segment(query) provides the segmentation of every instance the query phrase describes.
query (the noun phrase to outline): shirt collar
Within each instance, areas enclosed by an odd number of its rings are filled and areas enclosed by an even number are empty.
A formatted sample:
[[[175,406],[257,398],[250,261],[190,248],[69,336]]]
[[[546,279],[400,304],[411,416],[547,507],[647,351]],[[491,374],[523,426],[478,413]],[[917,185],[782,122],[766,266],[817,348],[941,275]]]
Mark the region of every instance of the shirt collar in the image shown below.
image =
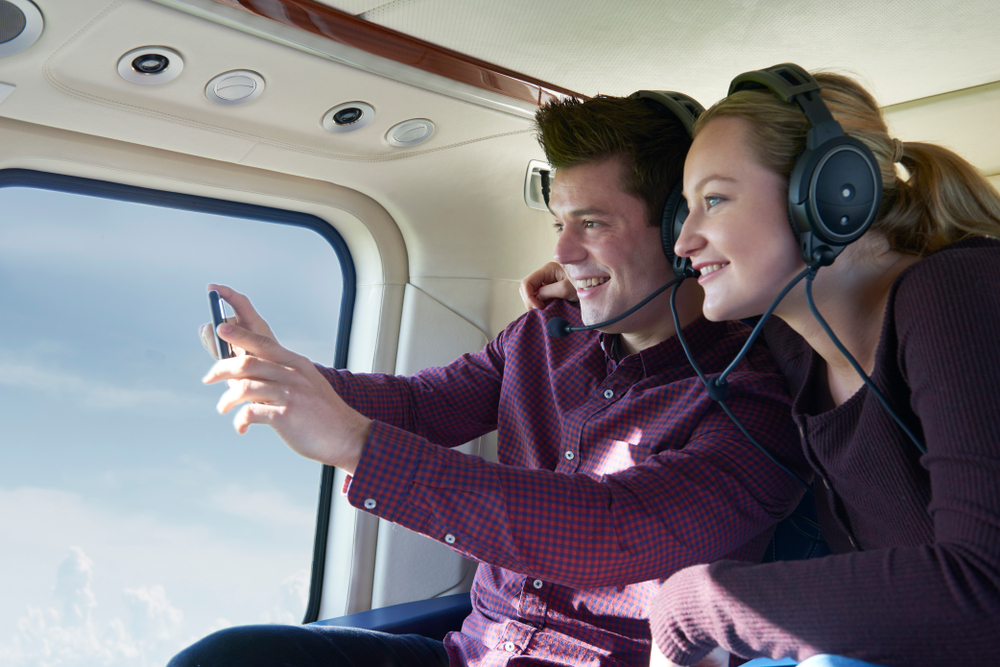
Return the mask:
[[[613,367],[622,364],[641,363],[645,376],[649,377],[669,369],[688,365],[687,357],[675,334],[659,343],[634,354],[626,356],[620,360],[615,355],[619,334],[606,334],[602,332],[599,337],[600,344],[608,362]],[[726,322],[718,323],[712,322],[700,317],[683,329],[683,335],[694,357],[698,359],[727,333],[728,327]]]

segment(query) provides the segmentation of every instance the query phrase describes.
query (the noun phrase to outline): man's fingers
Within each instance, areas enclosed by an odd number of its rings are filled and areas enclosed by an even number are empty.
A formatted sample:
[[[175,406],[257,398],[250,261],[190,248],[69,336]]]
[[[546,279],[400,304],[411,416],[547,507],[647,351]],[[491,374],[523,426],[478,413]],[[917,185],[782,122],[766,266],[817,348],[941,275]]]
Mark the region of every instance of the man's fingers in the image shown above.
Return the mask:
[[[571,301],[578,301],[579,299],[575,288],[569,280],[561,280],[558,282],[545,285],[540,288],[537,293],[535,298],[543,303],[553,299],[559,298]]]
[[[202,380],[203,384],[211,384],[224,380],[228,380],[231,387],[236,382],[248,379],[250,380],[276,382],[289,382],[290,366],[272,361],[255,355],[246,355],[217,361]]]
[[[229,323],[218,326],[218,333],[221,338],[241,348],[248,354],[266,359],[282,365],[293,366],[299,360],[300,356],[284,348],[271,337],[250,330],[238,325]]]
[[[253,307],[248,297],[225,285],[209,284],[206,289],[217,291],[222,299],[232,307],[238,324],[254,332],[275,338],[269,326]]]
[[[288,392],[282,385],[271,382],[263,382],[256,380],[245,379],[230,381],[229,388],[220,398],[217,404],[217,409],[220,414],[225,414],[235,407],[245,402],[273,405],[287,405]]]
[[[255,424],[266,424],[270,425],[283,412],[283,407],[261,404],[247,403],[237,413],[234,418],[233,422],[235,430],[241,435],[246,433],[250,425]]]

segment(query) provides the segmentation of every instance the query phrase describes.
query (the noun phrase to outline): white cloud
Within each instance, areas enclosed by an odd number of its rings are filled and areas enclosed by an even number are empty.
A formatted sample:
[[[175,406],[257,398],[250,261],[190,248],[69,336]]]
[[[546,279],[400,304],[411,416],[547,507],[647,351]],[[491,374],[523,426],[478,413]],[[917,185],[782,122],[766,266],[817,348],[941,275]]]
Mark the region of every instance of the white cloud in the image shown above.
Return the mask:
[[[308,601],[310,579],[308,570],[302,569],[284,580],[280,587],[278,603],[268,612],[262,615],[260,622],[265,623],[290,624],[300,624]]]
[[[18,620],[15,633],[8,645],[0,644],[0,663],[8,667],[144,667],[163,664],[188,642],[179,635],[182,613],[171,605],[162,586],[124,590],[130,613],[128,625],[117,616],[102,624],[95,620],[92,613],[98,602],[90,586],[93,578],[93,561],[78,547],[71,547],[69,556],[62,561],[57,569],[53,605],[47,608],[29,608],[27,615]]]
[[[0,610],[0,666],[9,667],[162,667],[173,654],[210,632],[234,624],[265,622],[300,623],[306,604],[312,531],[297,529],[280,535],[261,523],[240,538],[226,538],[212,520],[218,513],[204,512],[187,525],[96,503],[73,493],[38,488],[0,489],[0,587],[4,598]],[[270,520],[293,513],[291,502],[264,494],[281,508]]]
[[[102,622],[93,617],[98,601],[92,590],[94,563],[79,547],[70,547],[70,554],[58,565],[52,605],[44,608],[32,607],[17,621],[14,634],[7,643],[0,641],[0,664],[9,667],[161,667],[175,654],[201,637],[233,624],[220,617],[194,634],[184,632],[184,613],[172,604],[163,585],[154,585],[123,589],[122,594],[127,611],[126,618],[114,617]],[[302,569],[281,582],[278,603],[269,611],[262,614],[259,622],[299,624],[308,593],[308,570]]]
[[[68,627],[84,627],[90,623],[92,610],[96,605],[96,600],[90,585],[93,574],[93,563],[79,547],[74,546],[70,548],[71,554],[58,566],[54,596],[62,605],[62,623]]]
[[[87,408],[110,410],[132,409],[140,407],[153,407],[157,409],[168,407],[204,408],[205,401],[204,397],[189,397],[162,389],[147,389],[118,386],[104,381],[76,376],[63,371],[50,371],[35,365],[5,359],[0,355],[0,384],[18,389],[27,389],[41,392],[60,400],[70,399]]]
[[[183,621],[183,613],[172,606],[166,595],[164,587],[158,585],[148,587],[130,588],[123,590],[123,596],[130,611],[130,628],[132,635],[147,640],[161,642],[169,641],[176,635]]]
[[[210,495],[207,506],[215,510],[260,523],[284,527],[296,527],[303,530],[310,530],[315,524],[315,510],[293,504],[286,495],[276,490],[248,490],[236,485],[228,485],[223,489]]]

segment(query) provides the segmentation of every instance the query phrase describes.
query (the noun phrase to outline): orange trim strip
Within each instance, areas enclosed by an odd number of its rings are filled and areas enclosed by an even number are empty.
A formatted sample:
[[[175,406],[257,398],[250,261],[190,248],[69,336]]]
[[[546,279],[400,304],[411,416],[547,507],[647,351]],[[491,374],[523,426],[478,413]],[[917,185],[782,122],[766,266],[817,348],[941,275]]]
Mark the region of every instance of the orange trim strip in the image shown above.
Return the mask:
[[[582,95],[406,35],[364,20],[312,0],[212,0],[218,3],[264,17],[287,26],[303,30],[348,46],[491,92],[538,105],[567,96],[585,99]]]

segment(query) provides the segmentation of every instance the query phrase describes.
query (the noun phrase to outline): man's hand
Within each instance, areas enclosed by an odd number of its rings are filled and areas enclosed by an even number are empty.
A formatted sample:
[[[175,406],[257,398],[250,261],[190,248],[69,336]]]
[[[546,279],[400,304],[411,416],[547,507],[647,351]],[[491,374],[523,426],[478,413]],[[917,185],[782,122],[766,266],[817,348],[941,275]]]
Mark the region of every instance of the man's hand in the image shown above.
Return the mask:
[[[203,379],[206,384],[227,381],[229,388],[220,399],[217,408],[221,415],[244,403],[234,418],[234,426],[241,435],[254,423],[270,425],[289,446],[300,455],[354,473],[371,428],[371,421],[345,404],[329,383],[309,360],[282,347],[271,337],[228,322],[218,327],[219,336],[248,354],[217,362]],[[229,295],[222,298],[234,298],[234,308],[239,312],[241,296],[229,289]],[[258,318],[241,320],[254,326],[264,322]]]
[[[234,319],[229,320],[255,333],[263,335],[276,341],[276,337],[266,322],[255,310],[247,297],[223,285],[210,284],[206,287],[208,291],[216,290],[224,301],[230,305],[234,312]],[[217,361],[218,355],[214,339],[213,323],[207,323],[200,326],[199,334],[203,345]],[[234,356],[241,356],[246,353],[243,349],[234,347],[233,352]]]
[[[537,308],[542,309],[547,301],[558,298],[574,301],[578,300],[576,290],[572,283],[566,276],[560,264],[554,262],[550,262],[532,273],[521,281],[519,289],[520,295],[527,309]]]
[[[730,656],[729,652],[721,647],[716,647],[712,652],[707,655],[701,660],[690,667],[728,667],[730,663]],[[650,664],[650,667],[681,667],[681,666],[665,657],[653,641]]]

